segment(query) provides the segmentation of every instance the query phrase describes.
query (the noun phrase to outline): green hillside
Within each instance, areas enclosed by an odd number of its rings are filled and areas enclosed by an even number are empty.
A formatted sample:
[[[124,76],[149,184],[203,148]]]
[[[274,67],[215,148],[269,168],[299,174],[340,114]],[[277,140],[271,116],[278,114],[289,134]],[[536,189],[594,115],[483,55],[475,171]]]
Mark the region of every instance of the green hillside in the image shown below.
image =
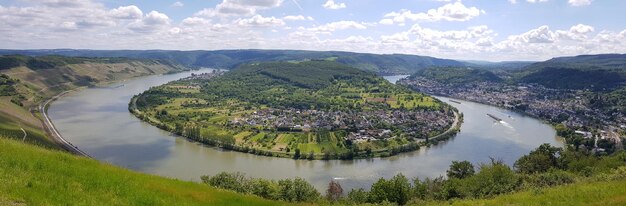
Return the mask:
[[[418,76],[437,81],[441,83],[450,84],[463,84],[475,82],[482,82],[486,81],[493,82],[501,82],[502,79],[490,71],[485,70],[481,69],[477,69],[461,67],[434,67],[425,69],[414,74],[411,78],[414,78]]]
[[[580,89],[603,90],[607,89],[611,90],[622,86],[626,86],[626,54],[602,54],[600,55],[585,55],[570,57],[561,57],[542,62],[535,63],[525,67],[522,69],[513,73],[513,76],[520,82],[541,84],[547,87],[567,89]]]
[[[47,137],[39,115],[39,103],[65,91],[87,86],[97,86],[108,83],[141,76],[183,71],[187,68],[161,60],[154,60],[119,58],[97,58],[54,56],[44,56],[34,57],[19,55],[0,56],[0,135],[51,148],[57,147],[53,140]],[[24,138],[24,131],[27,136]]]
[[[454,108],[426,95],[392,84],[371,72],[364,71],[332,61],[304,61],[300,62],[273,62],[246,64],[222,75],[204,74],[213,78],[196,77],[173,82],[148,90],[132,100],[131,109],[137,116],[161,128],[206,144],[217,145],[225,148],[262,155],[315,159],[346,159],[393,155],[398,153],[418,149],[418,142],[427,142],[430,138],[453,132]]]
[[[154,205],[287,205],[287,203],[265,200],[257,197],[237,194],[232,192],[218,190],[202,184],[176,180],[156,176],[137,173],[93,160],[61,152],[48,150],[0,137],[0,191],[0,205]]]

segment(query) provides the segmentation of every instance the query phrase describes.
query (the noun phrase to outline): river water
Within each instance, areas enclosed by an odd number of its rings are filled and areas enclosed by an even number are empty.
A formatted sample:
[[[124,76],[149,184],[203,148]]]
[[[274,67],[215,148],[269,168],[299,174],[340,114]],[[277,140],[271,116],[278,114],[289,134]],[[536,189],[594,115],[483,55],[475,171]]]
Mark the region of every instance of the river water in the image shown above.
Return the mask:
[[[460,104],[451,102],[447,98],[437,97],[458,108],[464,115],[465,120],[458,135],[444,143],[417,151],[386,158],[344,161],[340,160],[326,161],[297,160],[259,156],[220,149],[201,145],[173,135],[141,121],[128,112],[127,107],[131,97],[152,87],[190,75],[191,71],[177,74],[148,76],[114,84],[107,88],[91,88],[71,93],[52,103],[48,111],[50,117],[61,134],[69,141],[96,159],[141,172],[187,180],[198,181],[201,175],[213,175],[221,171],[242,172],[249,176],[275,179],[299,177],[306,179],[322,191],[331,179],[339,180],[345,189],[360,187],[366,188],[380,177],[388,178],[398,173],[402,173],[409,177],[435,177],[443,174],[453,160],[468,160],[475,164],[489,161],[489,157],[500,159],[511,165],[518,158],[543,143],[562,146],[562,142],[555,137],[555,131],[549,126],[535,119],[506,110],[490,106],[459,100]],[[504,122],[496,122],[487,116],[488,113],[501,117]],[[393,77],[390,81],[395,81],[399,77]]]

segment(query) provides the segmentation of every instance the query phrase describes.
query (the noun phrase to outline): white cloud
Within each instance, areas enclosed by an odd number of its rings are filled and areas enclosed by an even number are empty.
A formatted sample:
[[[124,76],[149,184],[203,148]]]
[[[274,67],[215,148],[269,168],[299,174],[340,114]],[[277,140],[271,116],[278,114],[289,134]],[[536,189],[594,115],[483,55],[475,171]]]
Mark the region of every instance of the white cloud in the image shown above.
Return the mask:
[[[267,9],[277,7],[282,4],[283,0],[224,0],[213,8],[206,8],[195,14],[197,16],[211,17],[240,16],[251,16],[256,14],[258,10]]]
[[[484,37],[486,38],[482,38],[478,39],[475,43],[477,46],[486,47],[493,46],[493,41],[491,37]]]
[[[338,30],[353,29],[364,29],[368,28],[364,25],[360,23],[352,21],[337,21],[339,22],[335,22],[327,23],[327,24],[312,28],[311,28],[307,30],[313,31],[326,33],[331,32]]]
[[[520,35],[509,37],[512,38],[512,39],[526,43],[551,43],[555,41],[556,35],[555,33],[551,31],[547,25],[544,25],[534,29]]]
[[[129,24],[128,28],[133,31],[141,33],[149,33],[154,32],[160,29],[162,29],[166,26],[170,24],[170,20],[168,16],[163,13],[161,13],[156,11],[152,11],[147,14],[140,20],[138,20],[130,24]]]
[[[542,2],[546,2],[549,0],[527,0],[527,2],[532,3]]]
[[[517,4],[517,0],[508,0],[509,3],[513,4]]]
[[[25,0],[14,6],[0,5],[0,40],[3,48],[27,49],[32,48],[133,49],[168,49],[187,50],[200,49],[204,50],[223,49],[286,49],[331,50],[378,53],[405,53],[459,59],[518,60],[538,60],[558,56],[592,53],[626,53],[626,30],[601,30],[590,25],[578,24],[564,26],[559,24],[540,26],[505,36],[500,36],[488,26],[466,22],[447,25],[436,24],[436,28],[427,23],[413,25],[403,30],[384,30],[380,25],[404,23],[408,24],[412,21],[465,21],[484,14],[480,9],[471,7],[446,7],[445,5],[463,5],[456,0],[451,1],[440,8],[418,12],[403,10],[374,22],[349,21],[323,22],[306,21],[314,18],[304,15],[297,15],[274,17],[261,14],[282,12],[263,12],[281,5],[282,1],[270,0],[255,1],[233,0],[222,0],[220,5],[205,10],[207,15],[192,15],[175,22],[165,14],[157,11],[143,12],[139,7],[132,5],[111,8],[99,3],[87,0],[71,1]],[[291,23],[300,24],[298,28],[289,27]],[[225,14],[227,6],[233,12]],[[527,0],[518,0],[519,4]],[[235,9],[242,9],[238,14]],[[518,28],[527,24],[519,24]]]
[[[184,5],[185,4],[179,1],[177,1],[173,3],[169,6],[174,7],[183,7]]]
[[[454,3],[450,3],[436,9],[431,9],[426,12],[422,13],[414,13],[409,10],[402,10],[398,12],[392,12],[384,15],[385,19],[390,19],[394,22],[400,24],[405,23],[406,20],[419,21],[443,21],[441,20],[450,21],[466,21],[485,13],[484,11],[479,9],[475,7],[467,7],[459,1]],[[387,24],[389,20],[385,20]]]
[[[379,24],[386,25],[390,25],[394,23],[395,22],[391,19],[383,19],[379,21]]]
[[[570,32],[580,34],[584,34],[589,33],[594,31],[594,28],[592,26],[581,24],[577,24],[579,25],[575,25],[570,28]]]
[[[569,0],[568,3],[573,6],[586,6],[591,4],[593,0]]]
[[[327,9],[341,9],[346,8],[346,4],[344,3],[336,3],[336,2],[332,0],[327,0],[322,6]]]
[[[148,25],[162,25],[169,24],[169,17],[163,13],[162,13],[155,11],[151,11],[151,12],[147,14],[145,18],[143,20],[144,23]]]
[[[587,34],[594,32],[595,29],[591,26],[582,24],[578,24],[573,26],[567,31],[563,31],[559,30],[555,33],[560,37],[571,40],[575,40],[580,41],[587,39]]]
[[[276,17],[264,17],[260,15],[256,15],[248,19],[238,19],[236,22],[238,25],[243,26],[266,27],[273,26],[281,26],[286,24],[283,20],[275,18]]]
[[[209,24],[211,22],[208,20],[203,18],[195,17],[189,17],[184,19],[183,19],[181,23],[184,25],[190,26],[205,25]]]
[[[381,36],[381,39],[383,43],[393,43],[402,42],[406,42],[410,40],[409,36],[409,32],[401,32],[399,33],[398,33],[390,35],[385,35]]]
[[[132,5],[128,6],[122,6],[115,9],[110,10],[109,13],[112,17],[122,19],[139,19],[143,16],[143,12],[136,6],[135,5]]]
[[[290,21],[308,20],[312,21],[313,19],[314,21],[313,17],[309,16],[306,17],[302,15],[287,15],[289,16],[284,16],[282,19]]]

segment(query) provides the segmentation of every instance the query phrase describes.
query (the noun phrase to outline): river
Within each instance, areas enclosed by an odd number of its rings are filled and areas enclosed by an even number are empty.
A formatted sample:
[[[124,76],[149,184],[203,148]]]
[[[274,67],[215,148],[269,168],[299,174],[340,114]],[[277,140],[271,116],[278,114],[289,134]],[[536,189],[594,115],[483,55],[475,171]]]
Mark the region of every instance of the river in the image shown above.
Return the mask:
[[[386,158],[381,158],[345,161],[340,160],[326,161],[297,160],[259,156],[204,146],[173,135],[141,121],[128,112],[127,107],[131,97],[152,87],[190,75],[190,72],[176,74],[148,76],[114,84],[107,88],[90,88],[71,93],[52,103],[48,111],[51,119],[65,139],[98,160],[107,162],[137,171],[185,180],[199,181],[200,175],[213,175],[221,171],[242,172],[249,176],[275,179],[301,177],[307,180],[322,191],[331,179],[339,180],[346,190],[357,187],[369,188],[369,185],[381,177],[388,178],[398,173],[402,173],[409,177],[435,177],[443,174],[453,160],[468,160],[476,164],[489,161],[489,157],[500,159],[511,165],[518,158],[543,143],[562,146],[551,127],[538,120],[500,108],[459,100],[460,104],[451,102],[447,98],[437,97],[458,108],[464,115],[465,122],[461,125],[461,132],[454,138],[444,143],[417,151]],[[487,116],[487,112],[503,118],[503,122],[497,123]]]

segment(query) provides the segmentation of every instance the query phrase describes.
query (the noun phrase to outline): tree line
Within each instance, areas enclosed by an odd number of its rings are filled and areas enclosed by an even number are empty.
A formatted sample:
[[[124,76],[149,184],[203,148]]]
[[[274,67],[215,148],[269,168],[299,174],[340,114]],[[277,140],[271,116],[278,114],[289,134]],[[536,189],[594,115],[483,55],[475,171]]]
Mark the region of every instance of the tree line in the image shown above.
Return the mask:
[[[544,144],[518,159],[512,167],[494,158],[490,158],[490,162],[475,165],[467,161],[453,161],[447,171],[445,176],[421,179],[417,178],[410,179],[402,174],[398,174],[388,179],[380,178],[367,190],[363,188],[353,189],[346,193],[338,182],[331,180],[323,196],[308,183],[300,178],[281,180],[277,181],[252,178],[246,178],[242,173],[223,173],[213,176],[202,176],[203,182],[214,187],[231,190],[242,193],[251,194],[270,199],[294,202],[313,202],[346,205],[364,204],[368,203],[373,204],[394,205],[417,204],[433,201],[446,201],[458,199],[473,199],[488,198],[517,191],[537,189],[573,183],[581,181],[613,180],[626,178],[626,152],[622,151],[607,155],[598,155],[582,151],[577,151],[570,147],[564,149]]]

